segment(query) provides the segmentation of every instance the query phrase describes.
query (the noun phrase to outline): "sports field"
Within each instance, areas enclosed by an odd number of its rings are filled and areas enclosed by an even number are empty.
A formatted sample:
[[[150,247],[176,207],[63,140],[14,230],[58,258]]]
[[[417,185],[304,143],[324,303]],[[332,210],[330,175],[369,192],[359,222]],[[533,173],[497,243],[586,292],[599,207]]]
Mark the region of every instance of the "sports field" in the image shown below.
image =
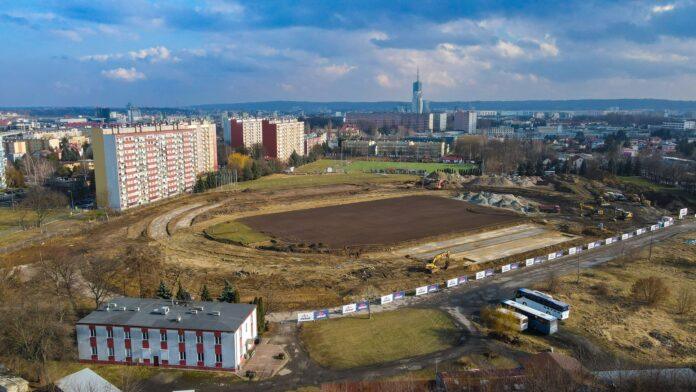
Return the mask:
[[[430,172],[449,168],[454,170],[474,168],[476,165],[466,163],[462,164],[450,164],[434,162],[402,162],[380,161],[356,160],[332,160],[322,159],[295,169],[297,173],[325,173],[330,166],[334,172],[354,173],[355,172],[369,172],[375,170],[404,169],[409,170],[424,170]]]
[[[332,206],[245,217],[239,221],[249,227],[268,236],[290,243],[320,244],[334,248],[357,246],[388,245],[434,236],[478,229],[489,226],[521,221],[521,217],[513,213],[485,207],[481,207],[458,200],[434,196],[408,196]]]

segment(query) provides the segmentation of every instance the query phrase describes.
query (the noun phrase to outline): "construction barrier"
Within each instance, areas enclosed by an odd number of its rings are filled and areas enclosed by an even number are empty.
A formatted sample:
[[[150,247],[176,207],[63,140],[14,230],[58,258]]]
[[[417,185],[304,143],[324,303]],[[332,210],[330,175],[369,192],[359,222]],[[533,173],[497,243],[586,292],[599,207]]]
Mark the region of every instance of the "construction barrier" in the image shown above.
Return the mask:
[[[533,258],[528,258],[523,262],[516,262],[503,265],[500,270],[500,274],[514,270],[533,266],[568,255],[575,255],[584,251],[598,248],[604,245],[610,245],[617,242],[628,240],[636,235],[640,235],[650,231],[654,231],[672,226],[674,221],[672,217],[664,217],[662,221],[647,227],[633,230],[616,237],[609,237],[604,240],[590,242],[583,246],[570,247],[565,251],[552,252],[546,255]],[[452,288],[469,282],[470,278],[474,280],[479,280],[495,275],[494,268],[476,272],[473,276],[461,276],[445,280],[445,288]],[[316,311],[298,312],[297,323],[303,322],[329,319],[330,309],[325,309]],[[370,300],[363,300],[359,302],[343,305],[336,312],[344,315],[364,310],[369,310]],[[374,303],[384,305],[406,298],[406,291],[397,291],[380,297]],[[441,291],[440,283],[417,287],[414,291],[415,296],[421,296]]]

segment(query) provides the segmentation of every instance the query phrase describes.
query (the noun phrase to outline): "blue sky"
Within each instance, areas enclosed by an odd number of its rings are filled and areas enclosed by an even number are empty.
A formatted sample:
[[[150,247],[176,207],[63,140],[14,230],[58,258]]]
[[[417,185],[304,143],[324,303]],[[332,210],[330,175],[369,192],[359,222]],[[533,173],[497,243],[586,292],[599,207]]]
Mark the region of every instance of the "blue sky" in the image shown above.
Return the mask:
[[[404,100],[410,100],[410,85],[419,66],[426,100],[483,100],[621,98],[696,99],[696,1],[596,1],[588,0],[540,1],[360,1],[234,1],[220,0],[188,1],[102,0],[0,1],[0,41],[2,45],[0,105],[122,106],[126,103],[154,106],[273,100]]]

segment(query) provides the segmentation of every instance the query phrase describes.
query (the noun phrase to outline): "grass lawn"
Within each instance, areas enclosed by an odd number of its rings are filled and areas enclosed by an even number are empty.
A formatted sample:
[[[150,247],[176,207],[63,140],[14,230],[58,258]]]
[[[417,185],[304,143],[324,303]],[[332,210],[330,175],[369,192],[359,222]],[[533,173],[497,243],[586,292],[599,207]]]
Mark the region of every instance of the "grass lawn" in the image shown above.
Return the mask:
[[[220,241],[238,243],[244,245],[248,245],[269,240],[270,238],[237,221],[231,221],[213,225],[205,230],[206,234],[215,239]]]
[[[344,174],[306,175],[295,175],[275,174],[263,177],[256,180],[241,182],[236,185],[229,185],[218,188],[216,191],[227,191],[235,189],[268,190],[279,190],[286,189],[305,188],[317,186],[338,185],[356,184],[360,185],[372,183],[393,183],[415,181],[419,177],[410,175],[385,175],[357,172]]]
[[[30,239],[34,236],[40,233],[40,229],[35,227],[24,230],[20,225],[20,219],[25,213],[25,211],[6,207],[0,208],[0,246],[4,246],[13,244]],[[65,209],[60,209],[49,213],[44,222],[44,230],[51,224],[59,225],[66,220],[76,218],[69,215],[69,210]],[[35,213],[30,211],[24,217],[28,224],[33,225],[35,220]]]
[[[624,182],[635,185],[648,188],[653,191],[658,192],[663,192],[676,191],[676,188],[670,186],[653,183],[646,179],[638,176],[620,176],[619,179]]]
[[[392,168],[401,169],[408,169],[432,171],[448,168],[457,169],[469,169],[475,167],[475,165],[466,163],[462,164],[429,163],[417,162],[396,162],[382,161],[350,160],[346,161],[336,160],[321,159],[311,163],[297,168],[297,173],[324,173],[328,167],[334,168],[334,171],[345,171],[346,173],[365,172],[369,172],[372,170],[383,170]]]
[[[458,328],[450,317],[444,312],[434,309],[404,309],[373,314],[371,320],[364,315],[303,324],[300,337],[311,358],[321,366],[337,369],[344,369],[378,364],[435,352],[454,346],[458,339]]]

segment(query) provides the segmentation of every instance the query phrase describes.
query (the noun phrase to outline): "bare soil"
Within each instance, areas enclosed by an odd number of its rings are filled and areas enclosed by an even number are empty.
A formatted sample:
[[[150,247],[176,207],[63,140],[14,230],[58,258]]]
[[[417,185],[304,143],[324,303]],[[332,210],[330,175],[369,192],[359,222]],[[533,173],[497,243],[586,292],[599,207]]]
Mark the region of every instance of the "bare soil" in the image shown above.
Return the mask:
[[[432,196],[408,196],[286,212],[253,216],[242,218],[241,222],[265,234],[279,239],[285,242],[322,244],[335,248],[378,245],[390,245],[427,237],[479,229],[484,227],[520,221],[521,217],[515,214],[447,198]]]

